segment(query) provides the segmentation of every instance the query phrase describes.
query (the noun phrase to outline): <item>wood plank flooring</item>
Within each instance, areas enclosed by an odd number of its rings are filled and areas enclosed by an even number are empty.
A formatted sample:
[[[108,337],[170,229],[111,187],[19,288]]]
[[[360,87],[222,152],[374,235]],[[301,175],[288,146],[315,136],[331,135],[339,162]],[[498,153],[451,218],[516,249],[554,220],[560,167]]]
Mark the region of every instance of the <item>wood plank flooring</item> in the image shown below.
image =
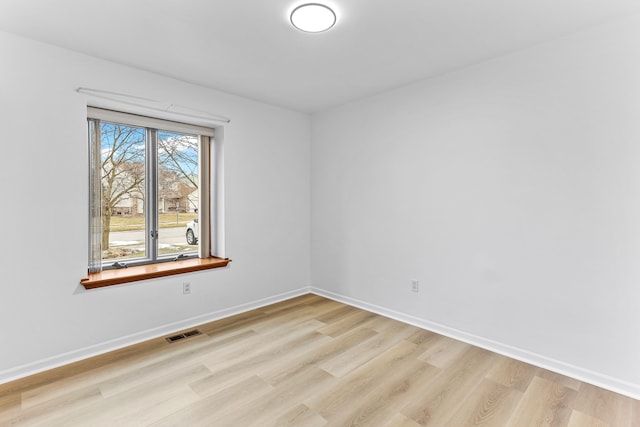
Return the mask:
[[[377,315],[313,295],[307,295],[200,326],[201,335],[170,344],[163,339],[153,340],[0,386],[0,426],[234,426],[372,426],[376,427],[559,426],[578,427],[587,426],[640,427],[640,402],[518,361]]]

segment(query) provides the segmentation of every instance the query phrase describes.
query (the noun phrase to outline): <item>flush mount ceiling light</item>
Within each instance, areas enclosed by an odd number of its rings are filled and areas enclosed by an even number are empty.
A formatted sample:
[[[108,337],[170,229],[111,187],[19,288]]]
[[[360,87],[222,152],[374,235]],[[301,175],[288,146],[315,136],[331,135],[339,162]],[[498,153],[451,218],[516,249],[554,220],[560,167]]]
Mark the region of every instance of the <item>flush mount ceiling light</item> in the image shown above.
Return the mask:
[[[291,23],[298,29],[305,32],[315,33],[325,31],[333,27],[336,21],[336,16],[332,9],[324,5],[316,3],[309,3],[298,6],[294,9],[290,16]]]

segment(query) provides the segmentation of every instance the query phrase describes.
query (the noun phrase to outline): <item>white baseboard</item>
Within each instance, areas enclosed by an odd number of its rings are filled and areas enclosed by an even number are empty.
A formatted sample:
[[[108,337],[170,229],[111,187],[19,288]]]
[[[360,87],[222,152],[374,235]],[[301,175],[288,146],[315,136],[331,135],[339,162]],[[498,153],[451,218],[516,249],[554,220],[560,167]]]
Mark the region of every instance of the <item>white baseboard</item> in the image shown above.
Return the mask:
[[[0,384],[9,382],[84,359],[116,350],[152,339],[160,337],[227,317],[272,304],[306,294],[310,292],[310,288],[305,287],[299,289],[283,293],[270,297],[254,301],[190,318],[108,341],[26,364],[0,372]]]
[[[632,383],[573,365],[522,349],[488,339],[424,319],[389,309],[357,299],[317,288],[311,287],[309,292],[324,297],[387,317],[424,329],[500,354],[524,362],[621,394],[628,396],[635,399],[640,399],[640,385]]]
[[[8,369],[0,372],[0,384],[5,383],[71,363],[183,330],[309,293],[315,294],[437,333],[500,354],[604,388],[640,400],[640,385],[632,383],[573,365],[535,353],[485,338],[430,321],[350,297],[313,287],[304,287],[299,289],[194,317],[98,344]]]

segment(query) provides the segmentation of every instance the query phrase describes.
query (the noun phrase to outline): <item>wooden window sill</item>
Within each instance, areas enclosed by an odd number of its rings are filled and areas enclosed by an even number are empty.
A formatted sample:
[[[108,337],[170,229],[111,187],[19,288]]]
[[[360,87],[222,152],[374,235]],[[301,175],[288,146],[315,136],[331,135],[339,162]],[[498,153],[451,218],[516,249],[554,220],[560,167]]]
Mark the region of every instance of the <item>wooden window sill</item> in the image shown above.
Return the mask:
[[[96,273],[91,273],[85,278],[81,279],[80,283],[87,289],[91,289],[162,277],[209,269],[219,268],[227,266],[231,260],[227,258],[208,257],[210,258],[197,258],[137,266],[119,269],[107,270]]]

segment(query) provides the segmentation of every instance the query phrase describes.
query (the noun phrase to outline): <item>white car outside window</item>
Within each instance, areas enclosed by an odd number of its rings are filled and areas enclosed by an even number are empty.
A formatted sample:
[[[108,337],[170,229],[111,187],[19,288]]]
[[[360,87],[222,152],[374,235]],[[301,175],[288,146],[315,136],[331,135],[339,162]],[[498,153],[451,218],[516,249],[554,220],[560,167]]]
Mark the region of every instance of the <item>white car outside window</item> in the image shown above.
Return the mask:
[[[199,232],[199,228],[198,219],[195,219],[187,223],[186,230],[186,240],[189,245],[196,245],[198,241]]]

